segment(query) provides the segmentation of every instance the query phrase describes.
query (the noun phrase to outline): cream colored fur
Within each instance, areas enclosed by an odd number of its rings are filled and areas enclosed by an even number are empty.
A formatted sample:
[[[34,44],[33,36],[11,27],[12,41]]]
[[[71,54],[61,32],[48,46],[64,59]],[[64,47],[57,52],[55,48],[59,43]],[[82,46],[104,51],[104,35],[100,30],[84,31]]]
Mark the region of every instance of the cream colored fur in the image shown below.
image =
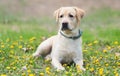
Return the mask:
[[[67,38],[60,34],[60,31],[65,35],[68,37],[71,37],[79,35],[79,28],[80,20],[83,16],[84,15],[84,11],[82,9],[75,7],[62,7],[60,8],[54,12],[54,15],[59,26],[58,34],[49,38],[41,43],[38,47],[36,51],[33,55],[35,57],[42,56],[46,56],[46,58],[51,58],[52,60],[52,62],[51,62],[54,67],[60,70],[64,70],[66,69],[62,66],[61,62],[70,63],[72,61],[74,61],[75,64],[81,67],[80,68],[80,69],[85,71],[84,66],[83,68],[83,63],[82,46],[82,41],[81,37],[75,40]],[[65,30],[61,30],[63,26],[62,27],[62,23],[63,23],[66,22],[68,23],[68,28],[70,29]]]

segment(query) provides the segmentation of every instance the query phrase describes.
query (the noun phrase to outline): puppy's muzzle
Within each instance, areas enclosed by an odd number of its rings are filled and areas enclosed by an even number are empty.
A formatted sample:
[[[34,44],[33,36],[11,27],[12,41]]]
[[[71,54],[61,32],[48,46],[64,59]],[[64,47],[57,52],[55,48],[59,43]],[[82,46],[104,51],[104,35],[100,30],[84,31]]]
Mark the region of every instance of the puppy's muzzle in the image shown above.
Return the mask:
[[[68,23],[67,22],[63,22],[62,25],[61,31],[62,30],[68,30],[69,28],[68,27]]]

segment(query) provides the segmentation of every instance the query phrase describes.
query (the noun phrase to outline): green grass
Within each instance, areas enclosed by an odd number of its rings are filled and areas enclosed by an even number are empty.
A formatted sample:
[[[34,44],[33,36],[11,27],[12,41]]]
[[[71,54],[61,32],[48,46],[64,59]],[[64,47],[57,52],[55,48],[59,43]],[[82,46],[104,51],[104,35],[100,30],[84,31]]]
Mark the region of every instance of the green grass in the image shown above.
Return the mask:
[[[38,76],[44,74],[44,76],[104,76],[102,75],[109,76],[119,76],[120,74],[120,47],[120,20],[120,11],[108,9],[109,8],[105,8],[105,9],[98,10],[91,13],[85,16],[81,22],[82,22],[80,27],[83,31],[83,36],[82,34],[83,42],[83,47],[84,60],[86,71],[84,71],[86,72],[78,71],[74,65],[74,64],[70,66],[65,65],[66,71],[56,71],[56,69],[54,69],[50,63],[50,61],[46,61],[42,58],[32,58],[31,56],[33,52],[35,52],[36,49],[40,42],[44,40],[44,38],[47,38],[53,35],[57,34],[57,30],[54,30],[58,27],[55,24],[55,20],[47,17],[39,19],[31,19],[27,21],[25,21],[17,20],[17,17],[13,18],[15,16],[8,18],[7,14],[5,18],[0,18],[0,75],[15,76]],[[23,65],[27,67],[27,70],[22,70]],[[4,22],[5,19],[9,19],[9,22],[5,23]],[[26,52],[21,48],[26,48],[28,49]],[[4,14],[0,14],[1,15],[4,17]]]

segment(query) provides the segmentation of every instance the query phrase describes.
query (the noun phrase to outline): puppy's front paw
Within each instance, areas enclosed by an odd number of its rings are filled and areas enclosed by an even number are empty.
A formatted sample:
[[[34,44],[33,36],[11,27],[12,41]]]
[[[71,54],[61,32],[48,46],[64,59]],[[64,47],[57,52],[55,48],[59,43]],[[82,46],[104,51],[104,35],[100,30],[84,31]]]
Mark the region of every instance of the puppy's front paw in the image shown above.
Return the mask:
[[[31,56],[35,57],[39,57],[41,55],[37,53],[33,53],[33,55]]]
[[[46,56],[45,59],[45,60],[49,60],[47,61],[52,60],[51,55],[50,54]]]
[[[86,69],[82,66],[77,65],[77,67],[76,65],[77,70],[81,70],[86,71]]]
[[[65,70],[65,68],[64,67],[61,67],[57,68],[57,70]]]
[[[80,67],[81,70],[86,71],[86,69],[82,67],[81,69]]]

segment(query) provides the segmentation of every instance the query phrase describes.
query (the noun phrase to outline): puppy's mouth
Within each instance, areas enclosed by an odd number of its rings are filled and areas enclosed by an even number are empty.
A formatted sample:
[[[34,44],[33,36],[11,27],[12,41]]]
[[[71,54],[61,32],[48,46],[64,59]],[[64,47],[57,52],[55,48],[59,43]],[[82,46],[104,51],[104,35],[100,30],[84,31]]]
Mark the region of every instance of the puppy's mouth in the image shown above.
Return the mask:
[[[72,32],[72,30],[67,27],[62,27],[61,29],[64,33],[69,34],[73,33]]]
[[[62,23],[62,27],[61,30],[64,31],[71,31],[73,30],[69,28],[69,24],[67,22],[63,22],[65,23]]]
[[[72,30],[68,29],[64,30],[61,30],[65,33],[68,34],[72,34]]]

